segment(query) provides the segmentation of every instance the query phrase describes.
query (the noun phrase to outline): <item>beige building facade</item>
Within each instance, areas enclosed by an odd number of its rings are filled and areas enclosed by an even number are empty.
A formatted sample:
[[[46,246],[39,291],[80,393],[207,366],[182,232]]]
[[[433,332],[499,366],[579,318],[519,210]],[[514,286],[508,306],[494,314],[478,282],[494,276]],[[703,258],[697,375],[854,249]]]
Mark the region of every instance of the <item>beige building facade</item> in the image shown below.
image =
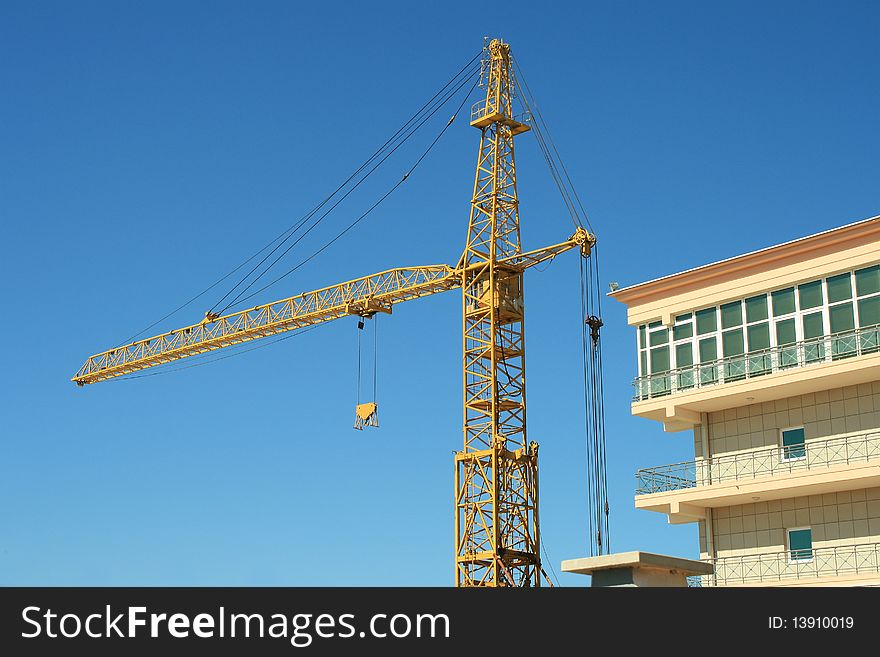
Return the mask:
[[[632,414],[659,422],[666,432],[693,434],[694,460],[646,467],[638,471],[635,507],[666,514],[670,523],[699,523],[701,559],[713,563],[715,572],[692,582],[704,586],[880,585],[880,217],[873,218],[656,280],[617,290],[610,295],[628,306],[628,323],[635,327],[637,374],[633,388]]]

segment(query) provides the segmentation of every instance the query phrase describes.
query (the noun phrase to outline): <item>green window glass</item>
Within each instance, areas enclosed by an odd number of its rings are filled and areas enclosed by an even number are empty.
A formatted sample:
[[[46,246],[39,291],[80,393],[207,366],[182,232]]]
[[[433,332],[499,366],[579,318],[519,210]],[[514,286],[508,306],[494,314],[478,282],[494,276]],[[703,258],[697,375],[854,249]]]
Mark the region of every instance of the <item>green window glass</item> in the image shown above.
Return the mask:
[[[874,266],[855,271],[856,287],[857,296],[862,296],[875,293],[880,292],[880,265]]]
[[[722,329],[730,328],[742,325],[742,306],[741,302],[737,301],[731,303],[725,304],[720,307],[721,313],[721,323]]]
[[[683,339],[689,338],[693,336],[693,326],[691,322],[686,324],[675,325],[673,328],[673,339],[676,341]]]
[[[781,316],[795,312],[795,303],[794,288],[789,288],[776,291],[771,294],[773,312],[774,316]]]
[[[715,360],[718,358],[717,353],[717,342],[715,337],[701,339],[699,343],[700,361],[702,363],[707,363]]]
[[[648,356],[647,351],[642,351],[640,354],[640,372],[641,376],[648,376]]]
[[[829,316],[830,332],[835,336],[832,340],[832,352],[835,357],[843,357],[856,355],[856,337],[853,332],[854,326],[853,306],[851,302],[829,307]]]
[[[693,365],[693,349],[691,343],[686,343],[684,344],[680,344],[676,346],[676,368],[688,367]]]
[[[778,321],[776,324],[776,335],[777,345],[784,345],[796,343],[796,330],[794,318]]]
[[[714,307],[701,310],[696,312],[696,324],[697,334],[700,335],[715,332],[717,328],[716,310]]]
[[[653,374],[666,372],[670,369],[669,352],[669,348],[665,346],[652,349],[650,353],[651,359],[651,373]]]
[[[822,317],[822,312],[816,312],[802,317],[804,339],[808,340],[812,338],[817,338],[822,336],[824,332]]]
[[[701,364],[712,363],[717,360],[717,339],[714,337],[710,337],[699,340],[699,354]],[[700,381],[705,384],[717,381],[718,377],[718,366],[713,364],[699,367]]]
[[[748,348],[750,352],[766,349],[770,348],[770,338],[769,325],[766,321],[762,323],[753,325],[747,327]]]
[[[746,360],[741,357],[744,352],[744,337],[742,328],[722,332],[722,352],[725,359],[724,366],[724,376],[726,380],[734,380],[745,377],[746,372]]]
[[[639,347],[643,349],[647,346],[646,341],[646,326],[642,324],[639,328]]]
[[[851,303],[847,303],[829,307],[829,316],[830,330],[832,334],[847,331],[852,331],[854,327],[853,307]]]
[[[880,296],[858,300],[859,324],[860,327],[866,327],[880,324]]]
[[[801,427],[782,431],[782,456],[783,460],[797,459],[806,457],[805,436],[804,428]]]
[[[776,322],[776,341],[778,346],[783,347],[779,349],[778,356],[778,360],[779,366],[783,368],[797,365],[798,361],[797,346],[785,347],[785,345],[793,345],[796,341],[796,327],[794,317],[789,319],[781,320]]]
[[[798,293],[801,310],[822,306],[823,300],[822,281],[820,280],[804,284],[798,286]]]
[[[871,353],[880,350],[880,329],[877,328],[880,323],[880,295],[868,298],[859,300],[858,303],[859,325],[861,327],[860,336],[860,346],[863,353]],[[874,327],[867,330],[867,327]]]
[[[675,317],[675,321],[678,322],[683,322],[690,321],[692,318],[692,313],[685,313],[687,314],[680,315]]]
[[[648,324],[648,329],[652,329],[661,327],[661,322],[658,320]]]
[[[839,275],[827,278],[828,296],[829,303],[833,303],[846,300],[852,298],[852,290],[851,277],[849,273]]]
[[[741,329],[736,330],[727,331],[722,334],[722,342],[723,356],[728,357],[740,355],[744,354],[744,346],[743,333]]]
[[[693,387],[695,383],[695,372],[692,367],[693,363],[693,346],[691,342],[676,345],[675,351],[676,359],[676,368],[678,369],[677,384],[680,389],[684,389]]]
[[[746,319],[749,323],[768,319],[767,295],[761,295],[745,299],[746,315]]]
[[[790,557],[790,561],[809,561],[813,559],[812,542],[812,531],[808,528],[788,531]]]
[[[649,333],[649,341],[651,347],[664,344],[668,343],[668,329],[664,328],[660,330],[654,330]]]
[[[804,357],[807,362],[812,362],[824,358],[824,345],[822,341],[817,339],[822,337],[824,333],[823,321],[821,312],[816,312],[802,317],[803,336],[805,341],[804,350]]]

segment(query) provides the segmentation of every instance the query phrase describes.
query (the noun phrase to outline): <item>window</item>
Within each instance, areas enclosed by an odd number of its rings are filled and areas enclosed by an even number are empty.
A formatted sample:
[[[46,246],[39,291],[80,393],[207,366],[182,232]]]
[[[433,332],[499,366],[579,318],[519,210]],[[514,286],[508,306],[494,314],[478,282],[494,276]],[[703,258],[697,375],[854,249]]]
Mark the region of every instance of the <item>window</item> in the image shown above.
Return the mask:
[[[809,283],[803,284],[798,286],[798,294],[801,310],[818,307],[823,304],[822,280]]]
[[[792,367],[880,352],[880,263],[705,308],[681,309],[670,324],[664,325],[658,320],[640,325],[637,332],[638,363],[641,380],[639,395],[671,394],[674,390],[759,376]]]
[[[789,556],[789,563],[806,562],[813,560],[812,539],[812,529],[807,527],[787,529]]]
[[[772,308],[774,316],[778,317],[783,315],[790,314],[795,312],[795,304],[794,287],[776,291],[772,293]]]
[[[781,431],[781,460],[786,461],[797,460],[806,458],[805,433],[803,427],[795,427],[793,428],[785,429]]]
[[[697,335],[703,335],[709,333],[714,333],[717,329],[716,312],[716,308],[713,307],[695,312],[696,318]]]

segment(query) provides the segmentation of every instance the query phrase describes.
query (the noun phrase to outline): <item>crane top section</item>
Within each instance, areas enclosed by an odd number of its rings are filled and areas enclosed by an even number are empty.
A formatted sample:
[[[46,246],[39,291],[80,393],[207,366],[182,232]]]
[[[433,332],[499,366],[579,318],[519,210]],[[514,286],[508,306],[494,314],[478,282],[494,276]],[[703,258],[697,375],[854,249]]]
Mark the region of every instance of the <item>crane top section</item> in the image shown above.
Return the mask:
[[[516,95],[516,85],[510,58],[510,46],[499,39],[493,39],[486,48],[486,55],[482,62],[484,81],[486,89],[486,97],[472,106],[470,125],[482,129],[494,123],[499,123],[508,127],[514,136],[530,130],[528,113],[516,117],[513,112],[513,100]]]

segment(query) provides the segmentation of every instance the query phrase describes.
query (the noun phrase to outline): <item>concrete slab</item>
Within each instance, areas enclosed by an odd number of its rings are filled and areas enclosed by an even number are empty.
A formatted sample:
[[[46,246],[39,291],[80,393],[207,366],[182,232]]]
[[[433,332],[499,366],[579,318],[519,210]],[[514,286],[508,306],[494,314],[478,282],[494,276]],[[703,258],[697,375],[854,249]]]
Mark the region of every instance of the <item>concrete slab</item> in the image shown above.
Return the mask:
[[[627,552],[568,560],[562,562],[562,571],[592,576],[592,586],[625,586],[634,587],[645,586],[664,587],[687,586],[686,577],[693,575],[708,575],[714,571],[711,564],[700,561],[640,551]]]

